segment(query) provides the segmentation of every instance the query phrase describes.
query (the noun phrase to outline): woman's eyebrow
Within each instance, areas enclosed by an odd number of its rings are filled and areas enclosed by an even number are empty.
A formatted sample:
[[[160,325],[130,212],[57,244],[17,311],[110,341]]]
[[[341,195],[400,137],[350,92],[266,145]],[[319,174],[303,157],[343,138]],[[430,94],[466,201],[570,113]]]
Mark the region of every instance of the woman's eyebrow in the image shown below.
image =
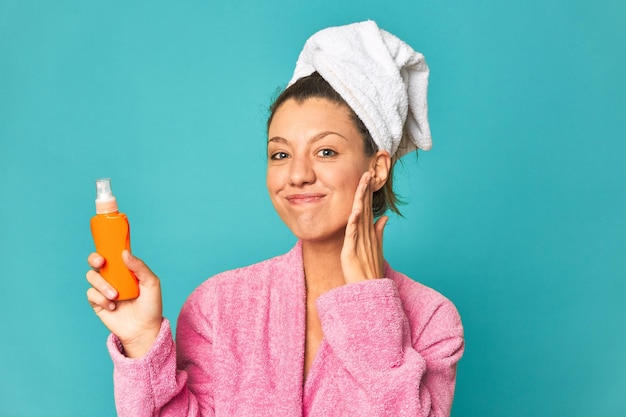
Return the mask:
[[[277,136],[275,137],[271,137],[273,138],[268,139],[268,143],[275,142],[286,144],[290,143],[285,139],[281,137]]]
[[[348,139],[339,133],[332,131],[325,131],[317,134],[312,137],[308,140],[308,144],[310,144],[320,140],[329,135],[334,135],[338,136],[347,141]],[[268,139],[268,143],[272,142],[276,142],[284,144],[289,144],[288,140],[280,136],[276,136]]]

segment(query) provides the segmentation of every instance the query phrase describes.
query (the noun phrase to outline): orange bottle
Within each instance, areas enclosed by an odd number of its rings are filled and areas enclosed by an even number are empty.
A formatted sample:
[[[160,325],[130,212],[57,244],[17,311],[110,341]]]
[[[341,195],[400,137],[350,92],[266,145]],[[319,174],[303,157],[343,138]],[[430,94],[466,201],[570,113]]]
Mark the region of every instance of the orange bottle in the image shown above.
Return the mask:
[[[130,251],[130,229],[128,220],[125,214],[119,212],[116,200],[111,191],[110,179],[106,178],[96,180],[96,215],[91,220],[91,229],[97,253],[105,258],[105,262],[99,273],[118,291],[118,300],[125,300],[137,298],[139,294],[138,282],[135,276],[125,265],[122,259],[122,253],[125,249]]]

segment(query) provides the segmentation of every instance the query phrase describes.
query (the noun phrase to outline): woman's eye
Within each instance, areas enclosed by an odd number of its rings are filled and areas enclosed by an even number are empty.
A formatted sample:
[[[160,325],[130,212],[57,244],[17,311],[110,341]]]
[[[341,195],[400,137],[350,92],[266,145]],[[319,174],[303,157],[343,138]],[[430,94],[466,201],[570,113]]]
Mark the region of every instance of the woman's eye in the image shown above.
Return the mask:
[[[319,156],[324,157],[331,157],[336,155],[336,153],[334,150],[330,149],[323,149],[318,152],[318,154]]]
[[[281,160],[287,158],[288,156],[289,155],[284,152],[276,152],[270,156],[270,159],[275,160]]]

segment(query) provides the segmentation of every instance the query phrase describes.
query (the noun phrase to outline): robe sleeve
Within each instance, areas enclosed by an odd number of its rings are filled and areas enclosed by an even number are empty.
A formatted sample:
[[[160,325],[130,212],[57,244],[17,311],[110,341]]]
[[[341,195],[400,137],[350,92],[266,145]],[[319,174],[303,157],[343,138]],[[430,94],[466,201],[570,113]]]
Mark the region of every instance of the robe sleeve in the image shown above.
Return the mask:
[[[456,374],[456,365],[463,352],[463,330],[459,315],[453,304],[444,297],[434,292],[426,294],[429,299],[419,303],[420,308],[409,311],[410,320],[400,298],[395,282],[391,279],[383,278],[375,280],[346,285],[328,292],[318,298],[317,305],[324,335],[332,350],[353,380],[349,382],[350,386],[357,386],[364,391],[364,396],[370,403],[368,408],[377,416],[411,415],[424,417],[449,416],[453,400]]]
[[[193,306],[185,304],[179,317],[177,329],[177,346],[174,342],[169,322],[164,318],[158,337],[150,351],[143,358],[133,359],[124,356],[122,345],[114,335],[109,336],[108,346],[114,365],[114,390],[116,407],[119,417],[151,417],[157,415],[164,417],[207,417],[214,416],[213,406],[212,383],[208,367],[211,344],[206,328],[198,317],[194,317]]]

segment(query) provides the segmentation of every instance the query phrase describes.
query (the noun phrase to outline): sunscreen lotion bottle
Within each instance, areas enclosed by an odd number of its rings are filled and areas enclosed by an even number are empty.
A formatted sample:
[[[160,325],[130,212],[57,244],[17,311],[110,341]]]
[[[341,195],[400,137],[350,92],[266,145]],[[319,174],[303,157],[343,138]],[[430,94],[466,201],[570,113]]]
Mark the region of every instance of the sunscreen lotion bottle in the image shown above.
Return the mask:
[[[109,178],[96,179],[96,215],[91,218],[91,229],[97,253],[104,257],[105,262],[99,271],[103,278],[115,288],[118,293],[117,300],[127,300],[137,298],[139,294],[138,282],[135,276],[125,265],[122,259],[122,253],[125,249],[130,251],[130,229],[128,220],[125,214],[119,212],[116,199],[113,195],[111,189],[111,182]]]

